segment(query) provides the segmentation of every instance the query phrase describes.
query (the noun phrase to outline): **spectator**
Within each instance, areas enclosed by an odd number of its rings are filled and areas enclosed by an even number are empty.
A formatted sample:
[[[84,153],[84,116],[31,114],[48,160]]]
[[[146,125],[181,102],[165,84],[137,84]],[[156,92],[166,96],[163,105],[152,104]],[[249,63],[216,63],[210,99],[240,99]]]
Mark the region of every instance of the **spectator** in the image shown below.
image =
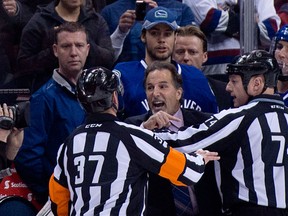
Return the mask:
[[[173,140],[177,140],[178,150],[185,152],[192,152],[194,148],[206,148],[211,151],[217,150],[221,157],[220,163],[221,173],[221,189],[223,196],[223,208],[232,211],[232,215],[242,216],[253,215],[261,216],[282,215],[287,215],[287,208],[288,202],[286,198],[287,181],[285,181],[285,173],[287,169],[286,139],[288,138],[287,129],[288,112],[280,96],[274,93],[274,89],[276,85],[279,72],[279,68],[274,56],[265,51],[259,50],[255,50],[250,53],[242,55],[234,64],[228,65],[227,70],[229,77],[229,81],[227,85],[227,89],[233,97],[234,108],[222,111],[218,114],[214,114],[211,118],[200,125],[198,130],[192,127],[179,129],[178,134],[154,133],[163,138],[169,143]]]
[[[23,137],[23,130],[15,128],[12,129],[11,127],[13,124],[13,120],[14,118],[12,110],[8,108],[6,104],[4,103],[1,108],[1,105],[0,108],[0,170],[7,168],[9,164],[13,161],[22,143]]]
[[[141,40],[145,45],[145,59],[139,61],[135,61],[119,63],[114,68],[121,76],[125,91],[123,98],[125,108],[124,111],[124,118],[146,113],[149,109],[147,102],[145,93],[142,82],[146,67],[156,60],[171,62],[171,57],[174,46],[175,36],[175,31],[178,27],[175,16],[169,9],[162,7],[158,7],[149,11],[147,14],[144,22],[142,28]],[[192,66],[180,65],[175,63],[178,73],[182,75],[184,92],[183,97],[183,108],[200,110],[205,112],[209,112],[213,113],[217,112],[217,102],[208,84],[207,80],[201,71]]]
[[[180,64],[185,64],[193,66],[201,70],[203,69],[202,66],[208,59],[207,48],[207,39],[204,33],[198,27],[190,25],[186,25],[188,26],[178,28],[176,31],[176,36],[175,45],[173,53],[173,60]],[[208,80],[208,81],[217,100],[218,107],[220,111],[224,109],[227,109],[231,107],[231,99],[229,93],[225,89],[227,83],[219,80],[210,75],[205,76]]]
[[[98,14],[92,11],[87,11],[82,6],[84,0],[70,1],[59,0],[59,1],[51,3],[37,12],[33,16],[23,30],[18,58],[19,68],[19,72],[16,76],[21,85],[17,87],[23,87],[23,85],[30,88],[33,93],[36,90],[51,77],[51,71],[58,66],[57,60],[53,54],[52,47],[54,40],[54,30],[61,24],[67,21],[79,22],[86,28],[89,38],[89,42],[91,46],[90,51],[85,64],[85,67],[89,67],[98,65],[102,65],[108,67],[113,67],[114,51],[111,44],[108,27],[104,19]]]
[[[114,56],[115,60],[117,60],[121,53],[123,49],[123,47],[124,41],[132,26],[134,25],[136,17],[135,10],[126,10],[121,16],[119,20],[119,24],[116,30],[110,36],[113,48],[114,48]]]
[[[20,40],[21,29],[17,24],[12,21],[4,9],[1,4],[0,9],[0,59],[1,63],[0,68],[0,86],[4,85],[12,80],[13,76],[13,73],[15,73],[17,68],[16,67],[16,62],[19,42]]]
[[[208,58],[207,51],[207,39],[204,33],[198,27],[190,25],[186,25],[188,26],[181,27],[176,30],[176,37],[174,50],[173,55],[173,59],[180,63],[185,64],[192,65],[199,69],[202,69],[202,65],[206,62]]]
[[[274,0],[274,4],[276,11],[276,12],[280,18],[281,20],[281,25],[279,26],[283,27],[281,26],[288,24],[288,4],[286,0]]]
[[[0,7],[0,27],[1,25],[0,33],[1,40],[0,51],[1,65],[0,86],[3,85],[3,88],[16,88],[15,84],[13,81],[13,76],[17,71],[17,57],[19,49],[20,39],[21,34],[24,27],[35,13],[38,7],[43,7],[54,0],[32,0],[34,1],[26,0],[4,0],[2,3],[2,7]],[[90,10],[94,8],[93,7],[91,0],[85,0],[85,8]],[[103,7],[103,2],[98,1],[97,8],[99,4],[99,6]]]
[[[110,36],[114,50],[114,54],[115,60],[117,60],[122,52],[123,51],[123,47],[126,36],[128,35],[132,27],[134,26],[136,18],[136,11],[134,10],[127,10],[120,16],[119,23],[116,29]],[[151,7],[152,8],[157,7],[157,3],[153,1],[147,1],[147,7]]]
[[[3,7],[8,15],[12,18],[13,21],[19,23],[23,30],[23,28],[28,22],[37,10],[38,7],[43,7],[52,2],[54,1],[52,0],[36,0],[32,1],[26,0],[4,0],[2,4],[3,4]],[[96,12],[99,12],[105,5],[105,0],[98,0],[98,3],[94,0],[86,0],[83,2],[85,7],[87,10],[91,10],[95,9]]]
[[[189,6],[195,15],[195,20],[207,37],[208,41],[208,59],[203,70],[206,75],[225,74],[227,64],[232,62],[234,58],[240,54],[240,45],[239,38],[240,24],[239,5],[237,0],[200,0],[202,1],[194,0],[183,0],[183,2]],[[258,32],[259,30],[258,46],[262,48],[269,48],[272,39],[279,27],[280,23],[280,19],[276,13],[274,6],[273,1],[269,0],[255,0],[256,15],[255,13]]]
[[[152,132],[119,121],[116,117],[118,106],[118,94],[122,94],[117,75],[102,66],[86,70],[79,78],[77,85],[77,97],[88,114],[85,123],[76,129],[66,140],[59,150],[57,163],[50,181],[49,189],[53,213],[57,215],[66,215],[70,214],[81,215],[145,215],[145,208],[147,188],[147,170],[168,179],[176,185],[190,185],[198,181],[204,170],[204,164],[212,159],[218,159],[217,155],[210,153],[202,154],[204,158],[196,153],[188,155],[175,151],[163,141],[152,136]]]
[[[136,21],[130,30],[126,33],[119,29],[119,22],[120,18],[127,10],[135,12],[135,4],[136,0],[119,0],[103,8],[101,14],[107,22],[109,27],[110,33],[117,33],[118,37],[122,37],[124,41],[123,50],[116,63],[136,60],[142,60],[145,56],[145,46],[141,42],[140,35],[141,37],[142,21]],[[178,25],[183,26],[195,23],[194,16],[190,8],[186,5],[180,2],[173,0],[154,0],[156,1],[148,0],[143,0],[149,5],[147,9],[148,10],[157,6],[162,6],[170,9],[176,16],[176,21]]]
[[[180,127],[200,124],[209,118],[210,114],[201,113],[195,110],[190,110],[181,108],[181,100],[183,92],[182,85],[182,78],[174,65],[168,62],[154,61],[146,70],[144,80],[144,86],[150,110],[144,114],[127,118],[125,122],[139,126],[143,124],[146,128],[150,129],[149,124],[157,119],[162,120],[158,128],[166,128],[172,131],[177,131]],[[172,187],[169,181],[152,173],[149,173],[149,182],[147,204],[147,216],[152,215],[162,216],[188,215],[192,216],[197,214],[197,202],[195,202],[195,197],[193,193],[193,188],[176,187]],[[168,118],[166,119],[166,114],[179,117],[181,121],[170,122]]]
[[[24,27],[35,13],[38,6],[44,6],[53,1],[51,0],[38,0],[34,1],[24,0],[4,0],[2,4],[4,9],[8,15],[12,18],[13,22],[14,22],[18,23],[22,30]]]
[[[286,106],[288,106],[288,25],[285,25],[277,32],[272,44],[271,45],[271,52],[275,57],[281,69],[281,72],[278,78],[277,87],[277,92],[282,98],[285,103]]]
[[[17,181],[17,176],[15,179],[15,170],[13,166],[13,161],[16,156],[18,151],[22,144],[24,134],[23,129],[16,128],[19,118],[5,102],[2,106],[0,104],[0,192],[1,196],[0,201],[0,209],[1,215],[10,216],[36,216],[36,209],[31,205],[32,200],[27,201],[28,195],[27,193],[25,198],[22,197],[22,194],[18,194],[19,190],[25,188],[25,187],[19,185]]]
[[[0,9],[0,31],[1,43],[0,47],[3,48],[3,54],[2,51],[0,55],[1,61],[1,72],[5,77],[1,83],[1,74],[0,77],[0,86],[3,88],[16,88],[13,78],[14,74],[18,71],[17,64],[17,57],[19,49],[20,39],[24,27],[35,12],[38,5],[46,5],[53,0],[32,0],[34,1],[26,0],[3,0]]]
[[[56,157],[59,146],[63,143],[66,137],[78,126],[83,122],[85,114],[78,101],[75,95],[75,91],[76,81],[82,70],[89,52],[88,35],[84,27],[78,23],[72,22],[66,22],[57,28],[55,34],[55,42],[53,45],[53,51],[59,62],[59,68],[54,70],[52,78],[46,83],[36,92],[30,97],[30,126],[24,130],[24,140],[22,145],[15,160],[16,169],[22,179],[32,191],[40,203],[44,204],[48,198],[48,182],[51,175],[56,164]]]

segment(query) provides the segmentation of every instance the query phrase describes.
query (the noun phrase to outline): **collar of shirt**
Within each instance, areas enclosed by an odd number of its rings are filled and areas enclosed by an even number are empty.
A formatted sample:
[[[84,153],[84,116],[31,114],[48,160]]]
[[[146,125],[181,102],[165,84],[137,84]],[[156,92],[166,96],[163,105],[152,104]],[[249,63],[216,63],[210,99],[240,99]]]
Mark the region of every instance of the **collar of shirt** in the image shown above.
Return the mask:
[[[177,69],[178,74],[182,74],[182,70],[181,65],[176,62],[173,60],[171,60],[170,63],[172,63]],[[145,68],[143,69],[147,69],[148,66],[146,62],[145,63],[145,59],[141,59],[143,60],[140,60],[141,65]]]
[[[53,72],[53,76],[52,76],[53,78],[58,84],[66,89],[73,94],[75,94],[76,86],[70,82],[62,75],[58,72],[58,69],[55,69]]]
[[[183,126],[184,126],[184,122],[183,115],[181,108],[179,108],[179,109],[173,116],[178,118],[182,120],[180,121],[171,121],[170,120],[171,124],[169,128],[169,130],[176,132],[177,131]]]

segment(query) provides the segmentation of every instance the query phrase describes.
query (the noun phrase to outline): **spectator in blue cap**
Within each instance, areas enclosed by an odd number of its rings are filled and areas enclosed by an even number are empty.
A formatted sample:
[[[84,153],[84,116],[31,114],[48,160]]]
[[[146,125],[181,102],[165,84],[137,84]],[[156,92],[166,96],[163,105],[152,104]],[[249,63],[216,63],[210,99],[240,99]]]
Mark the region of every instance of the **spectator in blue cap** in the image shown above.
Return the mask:
[[[101,14],[104,18],[108,24],[114,49],[115,49],[115,44],[117,49],[120,49],[119,56],[116,63],[120,62],[136,60],[141,60],[145,55],[145,48],[140,39],[141,31],[143,20],[135,20],[136,16],[135,12],[136,4],[136,0],[118,0],[113,3],[105,6],[101,12]],[[167,8],[174,13],[176,17],[176,21],[179,26],[184,26],[188,25],[195,24],[195,20],[191,9],[185,4],[181,2],[173,0],[143,0],[146,4],[146,12],[150,9],[155,7],[160,6]]]

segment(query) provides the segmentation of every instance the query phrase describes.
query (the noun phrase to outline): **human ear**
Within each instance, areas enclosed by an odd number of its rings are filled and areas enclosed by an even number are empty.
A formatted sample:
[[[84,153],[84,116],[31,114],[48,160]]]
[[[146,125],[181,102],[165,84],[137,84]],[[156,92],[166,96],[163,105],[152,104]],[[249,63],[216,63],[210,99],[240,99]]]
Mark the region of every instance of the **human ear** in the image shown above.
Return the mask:
[[[180,89],[177,89],[176,94],[176,99],[179,101],[181,98],[183,93],[183,89],[182,88],[178,88]]]
[[[58,58],[58,49],[56,44],[53,44],[52,49],[53,47],[53,52],[56,58],[57,56]]]
[[[146,42],[146,33],[142,32],[141,34],[141,38],[140,38],[143,43],[145,44]]]
[[[203,54],[203,59],[202,64],[204,64],[208,59],[208,54],[209,53],[205,52]]]
[[[265,85],[264,77],[262,76],[256,76],[252,78],[251,77],[252,85],[253,95],[258,95],[262,93]]]

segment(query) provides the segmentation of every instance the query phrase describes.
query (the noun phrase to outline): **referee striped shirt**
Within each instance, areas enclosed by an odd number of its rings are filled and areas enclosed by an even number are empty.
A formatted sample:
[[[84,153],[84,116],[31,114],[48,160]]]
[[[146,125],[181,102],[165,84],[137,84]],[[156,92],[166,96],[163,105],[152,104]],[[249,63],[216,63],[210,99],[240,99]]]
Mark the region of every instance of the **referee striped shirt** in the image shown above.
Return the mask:
[[[221,177],[221,190],[223,194],[223,201],[224,207],[229,207],[240,202],[249,202],[257,205],[281,208],[288,208],[288,145],[288,111],[280,97],[276,95],[262,95],[252,99],[248,104],[237,108],[225,110],[219,113],[214,115],[197,129],[192,127],[184,128],[175,133],[171,133],[157,132],[156,135],[167,141],[170,145],[174,145],[177,149],[183,152],[189,153],[201,148],[219,152],[220,157]]]
[[[49,186],[50,198],[52,202],[52,210],[55,215],[77,215],[81,216],[108,215],[127,215],[136,216],[145,214],[145,203],[147,188],[147,171],[155,173],[167,178],[173,183],[177,185],[192,185],[200,179],[204,170],[204,162],[202,156],[194,154],[184,154],[177,151],[168,146],[166,142],[154,136],[151,131],[141,129],[138,127],[117,121],[116,117],[108,114],[93,114],[87,118],[86,123],[78,128],[71,134],[60,148],[58,152],[57,165],[50,180]]]

